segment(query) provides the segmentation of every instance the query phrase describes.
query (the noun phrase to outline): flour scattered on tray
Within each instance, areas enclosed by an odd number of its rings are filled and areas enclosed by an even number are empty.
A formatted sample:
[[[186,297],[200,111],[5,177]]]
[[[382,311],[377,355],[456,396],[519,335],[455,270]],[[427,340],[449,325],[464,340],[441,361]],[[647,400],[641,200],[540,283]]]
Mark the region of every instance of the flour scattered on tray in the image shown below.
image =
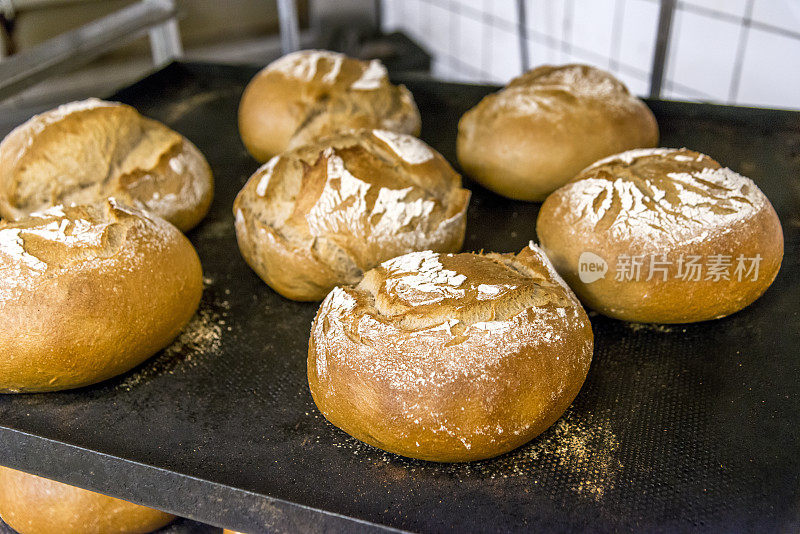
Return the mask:
[[[232,237],[234,233],[234,228],[233,221],[227,218],[226,219],[219,221],[208,222],[201,225],[197,232],[198,236],[203,239],[214,240]]]
[[[639,323],[627,322],[626,325],[629,329],[635,332],[643,331],[647,331],[663,333],[668,333],[673,332],[673,328],[665,325],[659,324]]]
[[[606,425],[593,423],[577,415],[570,413],[561,418],[557,423],[531,444],[522,448],[519,453],[498,459],[501,465],[497,471],[503,472],[507,467],[511,472],[508,476],[531,476],[538,485],[536,469],[540,466],[552,465],[571,490],[598,501],[602,499],[605,493],[614,487],[621,471],[622,465],[617,456],[619,441]]]
[[[207,277],[203,280],[206,293],[196,313],[178,336],[172,343],[141,366],[127,375],[118,387],[128,391],[146,380],[165,373],[173,374],[179,367],[197,365],[198,360],[205,356],[214,354],[221,347],[223,331],[231,331],[231,327],[227,325],[227,317],[230,304],[227,300],[209,299],[208,288],[215,283],[214,279]]]
[[[351,451],[355,455],[395,472],[398,463],[402,463],[402,471],[413,478],[415,471],[431,469],[440,472],[444,470],[461,481],[482,481],[506,478],[526,478],[534,488],[544,488],[545,483],[568,487],[571,491],[599,502],[607,492],[615,487],[623,467],[618,457],[619,443],[616,437],[605,422],[593,422],[583,416],[568,412],[548,430],[528,444],[512,452],[494,459],[468,463],[436,464],[401,457],[372,447],[344,434],[332,444],[335,448]]]
[[[186,361],[190,361],[193,355],[203,354],[219,349],[221,338],[221,326],[224,322],[217,313],[210,309],[201,308],[174,342],[164,350],[164,356],[177,355],[182,355]]]
[[[177,122],[185,116],[196,112],[198,107],[204,106],[223,98],[235,96],[236,92],[234,88],[221,89],[211,90],[184,97],[175,102],[167,104],[162,110],[159,119],[166,123],[171,124]]]
[[[119,387],[128,391],[146,380],[165,373],[173,373],[180,365],[195,365],[198,358],[215,352],[221,345],[222,330],[224,324],[223,315],[202,302],[200,307],[193,317],[172,344],[167,347],[125,378]]]

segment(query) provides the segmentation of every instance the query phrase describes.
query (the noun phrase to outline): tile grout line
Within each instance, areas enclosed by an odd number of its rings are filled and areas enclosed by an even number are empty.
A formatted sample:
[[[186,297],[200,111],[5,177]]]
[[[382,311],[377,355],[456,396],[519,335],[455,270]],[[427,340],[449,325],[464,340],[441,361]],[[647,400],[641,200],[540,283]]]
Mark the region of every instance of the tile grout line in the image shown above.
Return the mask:
[[[622,34],[620,29],[624,23],[624,19],[626,0],[615,0],[614,13],[614,17],[612,23],[612,35],[611,46],[609,52],[608,65],[612,72],[618,72],[620,62],[619,58],[621,49],[621,38]]]
[[[728,98],[728,103],[734,103],[737,99],[743,68],[743,62],[747,47],[750,29],[750,25],[754,4],[754,0],[748,0],[745,11],[745,17],[740,28],[739,41],[737,45],[736,57],[729,87]]]

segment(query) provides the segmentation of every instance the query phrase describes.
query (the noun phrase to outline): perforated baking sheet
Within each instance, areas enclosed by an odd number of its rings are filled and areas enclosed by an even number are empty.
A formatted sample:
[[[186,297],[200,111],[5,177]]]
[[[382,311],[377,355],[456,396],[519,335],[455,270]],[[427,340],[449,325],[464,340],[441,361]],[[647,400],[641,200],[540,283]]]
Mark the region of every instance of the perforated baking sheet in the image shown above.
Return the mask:
[[[779,276],[767,293],[748,309],[723,320],[684,326],[643,326],[592,316],[596,346],[589,378],[572,406],[554,426],[528,445],[497,459],[469,464],[443,465],[403,459],[362,444],[327,423],[314,406],[306,384],[307,333],[317,305],[286,301],[264,285],[239,257],[230,210],[234,196],[257,166],[239,142],[235,114],[242,89],[257,69],[176,63],[114,96],[187,135],[207,155],[216,176],[216,197],[208,218],[189,234],[204,264],[206,287],[199,313],[184,334],[167,350],[128,374],[96,386],[62,393],[0,397],[0,463],[204,521],[245,531],[379,531],[392,528],[416,531],[664,531],[797,531],[800,527],[800,446],[797,432],[800,415],[800,117],[798,113],[650,101],[661,127],[663,146],[685,146],[702,151],[755,180],[775,205],[784,227],[787,254]],[[467,181],[473,191],[465,250],[519,251],[534,235],[538,205],[502,199]],[[494,88],[451,84],[406,78],[424,116],[422,137],[453,162],[456,125],[461,114]]]

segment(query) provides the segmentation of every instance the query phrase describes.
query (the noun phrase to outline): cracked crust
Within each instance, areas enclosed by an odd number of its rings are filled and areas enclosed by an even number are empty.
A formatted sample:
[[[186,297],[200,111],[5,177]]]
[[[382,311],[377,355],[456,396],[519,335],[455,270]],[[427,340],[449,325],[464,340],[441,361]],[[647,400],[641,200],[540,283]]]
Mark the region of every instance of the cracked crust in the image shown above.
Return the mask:
[[[458,251],[463,243],[469,192],[461,187],[461,178],[439,154],[415,137],[382,130],[363,130],[338,135],[287,152],[270,160],[253,175],[236,198],[233,206],[237,237],[243,257],[267,284],[286,297],[296,300],[320,300],[336,285],[358,283],[363,273],[385,260],[414,250]]]
[[[566,65],[562,66],[541,66],[512,80],[506,88],[485,98],[463,116],[459,122],[457,144],[458,159],[466,174],[494,192],[514,199],[540,201],[591,163],[603,157],[633,148],[656,146],[658,139],[658,128],[654,117],[645,104],[609,73],[586,65]]]
[[[0,466],[0,517],[15,531],[27,534],[102,534],[115,532],[136,533],[147,533],[160,529],[173,521],[175,516],[150,508],[41,477]]]
[[[248,85],[242,97],[239,109],[239,128],[242,139],[247,149],[258,161],[263,162],[286,150],[313,143],[322,138],[343,130],[376,128],[415,135],[419,134],[421,122],[418,110],[411,94],[404,86],[396,86],[390,83],[385,67],[378,60],[362,61],[338,53],[318,50],[307,50],[293,53],[280,58],[259,72]]]
[[[389,260],[367,273],[357,286],[335,288],[323,302],[312,325],[308,359],[309,382],[314,401],[327,420],[360,440],[393,453],[420,459],[448,462],[478,460],[505,453],[529,441],[557,420],[576,396],[590,367],[593,343],[591,325],[579,302],[553,269],[544,253],[532,244],[517,254],[437,254],[429,251],[412,253]]]
[[[557,269],[586,305],[609,316],[631,321],[669,323],[693,322],[724,317],[749,305],[767,289],[777,275],[783,255],[783,237],[779,220],[770,202],[751,180],[724,167],[708,156],[691,150],[659,148],[628,151],[597,162],[586,169],[571,182],[550,195],[542,206],[537,223],[538,237]],[[732,275],[735,264],[729,268],[729,280],[706,280],[704,272],[699,281],[676,279],[678,259],[699,256],[706,262],[711,255],[729,256],[734,263],[740,254],[744,258],[762,257],[757,280],[740,280]],[[596,254],[607,262],[609,270],[604,278],[587,283],[580,281],[580,255],[585,252]],[[641,280],[616,280],[615,264],[620,255],[643,257]],[[661,273],[647,281],[653,254],[661,267],[669,260],[667,281]]]
[[[0,145],[0,216],[17,221],[32,212],[44,210],[53,205],[88,204],[112,197],[133,207],[151,212],[169,221],[184,231],[191,229],[206,215],[213,196],[213,181],[211,171],[204,157],[194,145],[182,136],[158,122],[141,116],[133,107],[117,103],[91,99],[68,104],[34,117],[10,133]]]
[[[202,272],[199,260],[191,244],[175,227],[163,220],[120,205],[111,198],[95,206],[55,207],[15,223],[0,222],[0,346],[0,392],[52,391],[79,387],[101,381],[131,369],[171,342],[194,313],[202,292]]]

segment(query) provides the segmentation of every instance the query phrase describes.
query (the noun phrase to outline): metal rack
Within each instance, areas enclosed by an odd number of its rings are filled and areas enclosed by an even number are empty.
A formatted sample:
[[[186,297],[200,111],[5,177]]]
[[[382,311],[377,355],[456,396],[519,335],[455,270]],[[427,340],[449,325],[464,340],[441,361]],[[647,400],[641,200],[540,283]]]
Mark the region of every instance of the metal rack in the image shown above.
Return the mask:
[[[102,54],[127,43],[145,34],[149,35],[154,67],[161,67],[183,55],[178,23],[179,13],[174,0],[142,0],[137,3],[94,21],[77,29],[57,36],[33,48],[0,61],[0,101],[11,96],[56,74],[65,72],[87,63]],[[283,55],[301,48],[301,37],[295,0],[276,0],[278,9],[281,50]],[[19,10],[45,6],[53,0],[0,0],[0,14],[12,15]]]
[[[177,21],[178,12],[174,0],[142,0],[137,3],[71,31],[57,36],[29,50],[0,61],[0,100],[7,98],[28,87],[59,73],[65,72],[88,62],[111,49],[127,43],[147,33],[150,38],[153,61],[156,66],[162,66],[182,56],[182,50]]]

